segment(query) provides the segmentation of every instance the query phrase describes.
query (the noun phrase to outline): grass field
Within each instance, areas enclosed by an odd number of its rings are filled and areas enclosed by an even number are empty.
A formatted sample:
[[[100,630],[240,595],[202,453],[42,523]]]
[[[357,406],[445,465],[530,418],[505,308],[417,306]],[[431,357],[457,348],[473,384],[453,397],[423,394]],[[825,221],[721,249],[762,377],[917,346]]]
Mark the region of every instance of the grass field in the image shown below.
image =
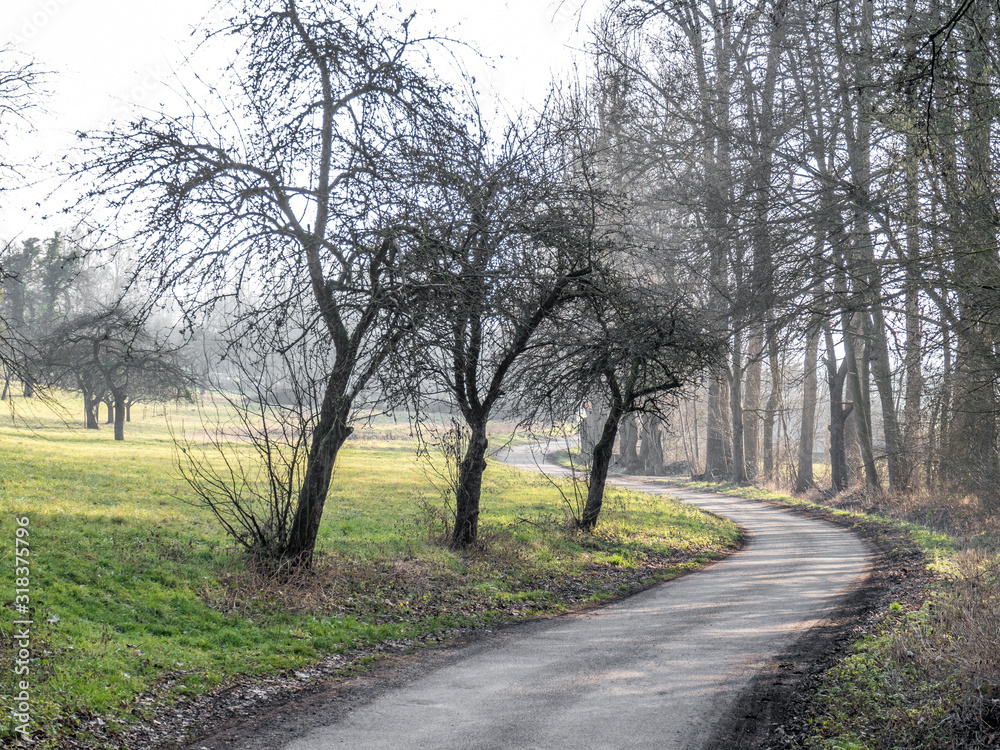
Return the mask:
[[[353,647],[482,624],[511,621],[608,599],[697,565],[735,546],[739,534],[732,524],[662,498],[610,491],[602,524],[593,536],[571,532],[564,522],[563,498],[547,480],[492,463],[485,476],[480,548],[459,555],[442,544],[443,500],[416,453],[408,428],[387,422],[357,433],[342,452],[321,531],[315,568],[290,580],[266,579],[249,567],[206,509],[192,503],[190,490],[177,476],[171,431],[195,433],[201,424],[194,407],[134,411],[123,442],[113,442],[111,430],[88,431],[68,421],[71,415],[21,400],[0,420],[0,534],[3,544],[0,602],[4,604],[0,736],[13,737],[16,685],[13,680],[20,644],[14,644],[18,574],[15,556],[17,528],[27,529],[30,601],[30,728],[37,747],[57,746],[61,736],[86,736],[88,723],[98,718],[112,728],[152,717],[141,696],[169,676],[173,695],[201,693],[240,675],[284,673]]]

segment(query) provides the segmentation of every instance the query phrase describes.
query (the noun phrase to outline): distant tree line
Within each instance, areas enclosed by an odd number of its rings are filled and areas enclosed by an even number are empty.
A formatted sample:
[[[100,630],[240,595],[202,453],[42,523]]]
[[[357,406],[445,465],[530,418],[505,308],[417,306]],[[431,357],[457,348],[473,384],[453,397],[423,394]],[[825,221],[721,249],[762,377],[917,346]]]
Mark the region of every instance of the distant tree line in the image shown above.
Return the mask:
[[[46,241],[31,238],[10,246],[3,257],[4,276],[0,284],[0,317],[6,337],[17,344],[17,356],[4,366],[1,400],[12,399],[14,387],[19,385],[25,398],[34,397],[36,389],[56,387],[82,395],[85,426],[89,429],[99,429],[99,406],[106,405],[106,421],[114,425],[114,439],[124,441],[124,427],[134,403],[190,398],[190,390],[195,381],[191,364],[175,342],[168,341],[169,328],[156,329],[143,306],[123,293],[122,279],[114,279],[114,258],[98,263],[81,250],[78,243],[57,233]]]

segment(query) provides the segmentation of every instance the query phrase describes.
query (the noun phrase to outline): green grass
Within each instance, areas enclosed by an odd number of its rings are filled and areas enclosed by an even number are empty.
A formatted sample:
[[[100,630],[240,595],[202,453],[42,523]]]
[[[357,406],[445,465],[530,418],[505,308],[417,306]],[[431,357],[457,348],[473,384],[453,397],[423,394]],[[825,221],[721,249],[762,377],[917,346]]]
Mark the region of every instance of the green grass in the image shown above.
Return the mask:
[[[9,718],[12,698],[15,518],[27,516],[31,559],[31,700],[33,737],[43,748],[65,734],[80,732],[79,721],[98,715],[113,726],[149,717],[138,698],[169,676],[172,696],[201,693],[241,675],[284,673],[350,648],[487,623],[506,622],[603,601],[715,558],[738,543],[734,525],[668,499],[618,491],[609,492],[603,521],[593,536],[569,531],[560,494],[545,478],[491,463],[482,492],[481,547],[461,555],[442,545],[443,499],[418,460],[407,427],[385,422],[359,432],[342,450],[320,533],[315,569],[288,581],[264,579],[248,565],[206,509],[192,503],[189,487],[176,476],[171,430],[193,432],[201,424],[193,407],[169,408],[167,418],[136,406],[123,443],[113,441],[110,429],[90,432],[31,402],[18,402],[17,412],[0,421],[0,535],[3,542],[0,601],[3,605],[0,710]],[[0,724],[0,737],[13,729]]]

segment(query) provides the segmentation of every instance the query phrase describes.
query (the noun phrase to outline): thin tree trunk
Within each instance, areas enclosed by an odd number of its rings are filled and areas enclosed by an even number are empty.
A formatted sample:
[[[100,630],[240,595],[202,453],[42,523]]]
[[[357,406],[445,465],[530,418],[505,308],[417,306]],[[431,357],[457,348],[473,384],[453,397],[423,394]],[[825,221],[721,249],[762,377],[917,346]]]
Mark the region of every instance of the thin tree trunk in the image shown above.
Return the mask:
[[[744,398],[743,422],[744,426],[744,448],[748,479],[754,480],[760,473],[760,424],[762,365],[762,360],[764,349],[764,340],[762,328],[758,326],[755,330],[751,340]]]
[[[819,332],[818,320],[806,333],[806,347],[804,365],[802,408],[798,449],[797,474],[795,491],[799,493],[804,492],[814,484],[813,469],[813,460],[815,429],[815,418],[818,395],[818,380],[817,375]]]
[[[775,457],[774,434],[776,414],[781,402],[781,392],[783,381],[780,365],[779,348],[774,330],[768,330],[767,341],[771,388],[765,409],[763,427],[764,476],[769,481],[773,481],[775,474]]]
[[[744,438],[744,426],[742,392],[743,373],[742,352],[742,336],[738,331],[734,336],[734,340],[731,366],[730,389],[731,436],[732,454],[732,481],[739,483],[747,483],[747,477]]]
[[[914,459],[907,462],[908,475],[903,480],[908,485],[919,479],[917,467],[921,401],[924,384],[921,366],[922,333],[920,317],[919,294],[921,279],[918,265],[921,245],[920,230],[920,185],[918,141],[914,126],[910,126],[906,132],[905,165],[906,188],[904,208],[906,239],[906,263],[904,285],[905,330],[904,357],[905,383],[902,436],[903,450]],[[906,45],[909,75],[915,75],[916,47],[919,30],[908,30]],[[913,92],[907,95],[907,108],[914,120],[921,105]],[[905,17],[915,20],[916,0],[907,0]]]

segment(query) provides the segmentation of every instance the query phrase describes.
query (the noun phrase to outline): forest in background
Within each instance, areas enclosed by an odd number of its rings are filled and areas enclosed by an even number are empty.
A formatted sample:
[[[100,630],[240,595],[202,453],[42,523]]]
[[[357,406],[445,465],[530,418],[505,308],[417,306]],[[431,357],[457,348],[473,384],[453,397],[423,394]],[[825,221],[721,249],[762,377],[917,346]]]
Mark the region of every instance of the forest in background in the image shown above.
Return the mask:
[[[814,484],[813,457],[824,455],[835,491],[855,480],[901,492],[923,488],[974,495],[991,511],[997,506],[997,263],[996,162],[997,8],[991,3],[858,3],[619,3],[605,18],[595,38],[597,116],[617,171],[667,223],[683,226],[713,306],[726,310],[730,333],[726,364],[715,369],[698,404],[689,402],[674,420],[696,473],[738,481],[781,478],[801,491]]]

